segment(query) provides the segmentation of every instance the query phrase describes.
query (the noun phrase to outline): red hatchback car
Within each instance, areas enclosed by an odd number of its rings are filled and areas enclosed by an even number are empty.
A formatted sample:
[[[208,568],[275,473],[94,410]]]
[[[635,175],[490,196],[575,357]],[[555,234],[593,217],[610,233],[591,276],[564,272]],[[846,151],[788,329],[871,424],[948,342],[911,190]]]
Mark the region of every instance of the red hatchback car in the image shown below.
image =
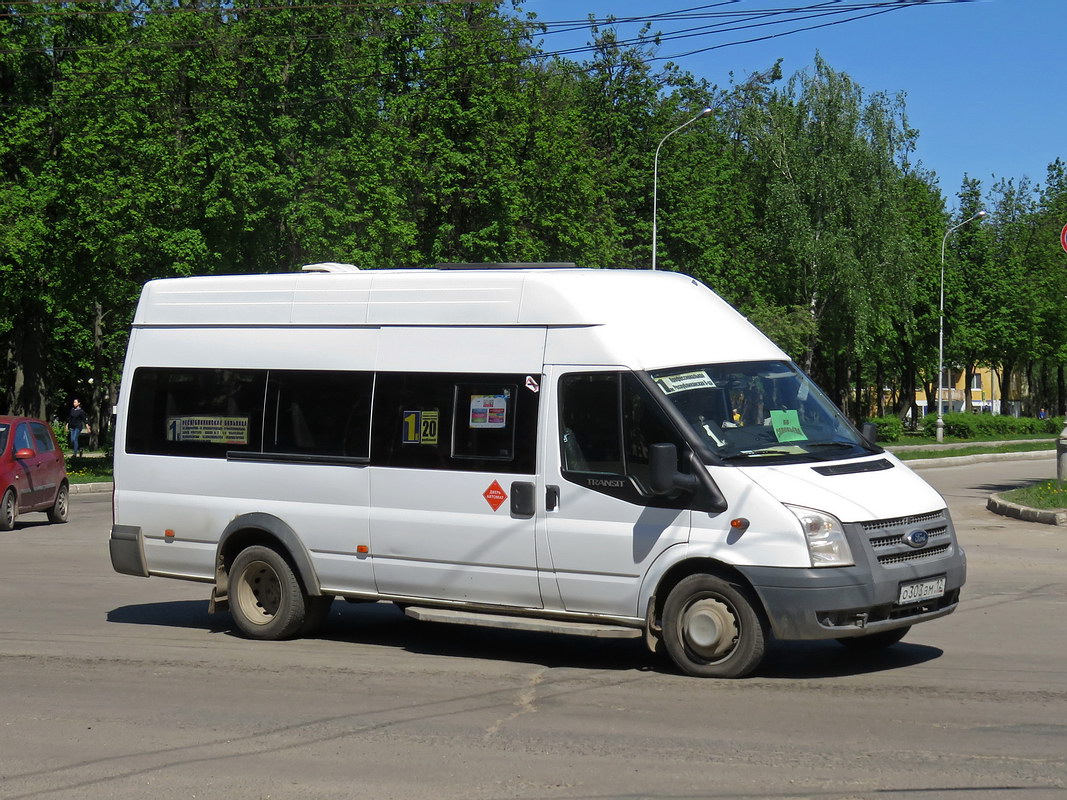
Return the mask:
[[[35,511],[45,511],[53,524],[67,522],[69,510],[69,487],[63,454],[50,427],[40,420],[23,417],[0,416],[0,524],[0,531],[12,530],[17,514]]]

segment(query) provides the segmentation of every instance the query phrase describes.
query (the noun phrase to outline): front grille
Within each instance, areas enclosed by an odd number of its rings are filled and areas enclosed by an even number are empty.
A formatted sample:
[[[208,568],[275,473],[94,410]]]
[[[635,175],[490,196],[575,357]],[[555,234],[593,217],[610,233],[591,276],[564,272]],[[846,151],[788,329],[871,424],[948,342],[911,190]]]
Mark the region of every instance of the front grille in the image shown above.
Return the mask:
[[[928,522],[935,521],[944,521],[946,516],[944,511],[922,515],[882,520],[869,521],[861,523],[864,529],[868,531],[879,530],[900,527],[923,525]]]
[[[867,521],[859,523],[864,545],[871,557],[871,562],[890,569],[895,565],[912,564],[935,559],[950,554],[956,544],[947,510],[936,512],[906,517]],[[909,533],[917,530],[924,530],[928,536],[927,544],[919,548],[910,546],[903,538]]]
[[[880,564],[885,565],[904,563],[909,563],[942,555],[950,549],[950,543],[935,547],[927,547],[920,550],[916,549],[912,549],[908,552],[899,553],[888,555],[879,555],[878,560]]]
[[[870,539],[870,544],[876,551],[880,548],[886,547],[901,543],[904,533],[891,535]],[[937,538],[949,535],[946,524],[935,528],[931,527],[926,528],[928,534],[932,543]]]

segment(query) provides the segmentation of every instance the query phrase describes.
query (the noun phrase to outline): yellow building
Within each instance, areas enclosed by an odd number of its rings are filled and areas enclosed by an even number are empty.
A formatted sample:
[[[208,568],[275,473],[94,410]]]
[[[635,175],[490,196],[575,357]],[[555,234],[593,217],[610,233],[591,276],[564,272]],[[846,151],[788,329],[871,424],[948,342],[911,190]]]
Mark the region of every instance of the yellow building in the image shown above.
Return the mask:
[[[970,387],[965,387],[965,372],[961,370],[945,369],[942,381],[941,399],[943,406],[943,413],[966,411],[966,400],[969,392],[972,409],[982,413],[998,414],[1007,412],[1002,407],[1003,393],[998,373],[988,367],[980,367],[975,370]],[[920,389],[916,391],[916,402],[922,415],[937,412],[936,396],[933,402],[929,401],[924,390]]]

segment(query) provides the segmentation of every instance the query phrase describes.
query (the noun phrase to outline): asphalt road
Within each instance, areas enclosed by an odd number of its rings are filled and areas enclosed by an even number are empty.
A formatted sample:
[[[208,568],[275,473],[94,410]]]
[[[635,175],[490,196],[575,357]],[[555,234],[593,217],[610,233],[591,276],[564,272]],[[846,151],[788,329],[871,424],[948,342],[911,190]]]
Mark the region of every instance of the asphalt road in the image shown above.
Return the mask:
[[[964,798],[1065,798],[1067,788],[1067,531],[993,516],[982,508],[988,491],[1054,474],[1053,459],[924,470],[922,474],[946,495],[969,556],[970,579],[957,614],[916,628],[900,645],[876,656],[857,656],[833,643],[776,645],[755,677],[741,681],[704,681],[680,676],[633,641],[616,642],[416,623],[387,605],[355,606],[337,602],[322,638],[276,643],[249,642],[230,633],[228,617],[206,614],[207,586],[113,574],[107,554],[110,496],[75,495],[70,525],[49,527],[41,514],[28,516],[0,539],[0,798],[492,798]]]

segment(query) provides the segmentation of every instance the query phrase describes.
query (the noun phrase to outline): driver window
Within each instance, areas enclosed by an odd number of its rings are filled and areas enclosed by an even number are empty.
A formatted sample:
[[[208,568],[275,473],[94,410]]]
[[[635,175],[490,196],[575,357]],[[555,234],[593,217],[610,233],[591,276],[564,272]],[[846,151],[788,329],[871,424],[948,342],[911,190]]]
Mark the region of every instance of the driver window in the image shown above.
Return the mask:
[[[18,426],[14,442],[14,448],[16,451],[20,449],[34,449],[34,444],[29,431],[28,425],[24,423]]]
[[[561,470],[568,481],[629,502],[649,506],[679,508],[688,507],[688,497],[660,497],[652,494],[649,487],[649,447],[657,443],[674,443],[678,450],[680,471],[690,472],[686,455],[689,448],[655,400],[631,373],[600,373],[567,374],[560,379],[560,448]]]

